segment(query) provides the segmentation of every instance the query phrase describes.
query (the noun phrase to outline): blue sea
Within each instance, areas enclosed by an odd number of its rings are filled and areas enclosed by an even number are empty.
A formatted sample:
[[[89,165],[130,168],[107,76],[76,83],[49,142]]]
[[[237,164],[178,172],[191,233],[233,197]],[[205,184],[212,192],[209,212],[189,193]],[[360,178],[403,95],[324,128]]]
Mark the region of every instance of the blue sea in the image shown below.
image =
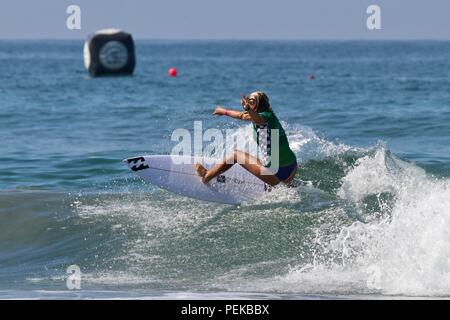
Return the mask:
[[[136,40],[137,65],[134,76],[91,78],[83,66],[83,41],[0,41],[0,298],[39,299],[361,299],[450,298],[450,41],[164,41]],[[252,133],[248,123],[211,115],[216,105],[239,109],[241,96],[257,90],[265,91],[288,136],[289,142],[300,163],[296,188],[278,187],[262,198],[237,206],[205,202],[176,195],[142,181],[123,165],[122,159],[143,154],[170,154],[175,142],[171,140],[173,130],[183,128],[193,132],[194,121],[202,121],[203,129],[236,129],[243,134]],[[80,267],[80,289],[70,290],[67,285],[71,264]],[[168,77],[168,68],[177,67],[178,77]]]

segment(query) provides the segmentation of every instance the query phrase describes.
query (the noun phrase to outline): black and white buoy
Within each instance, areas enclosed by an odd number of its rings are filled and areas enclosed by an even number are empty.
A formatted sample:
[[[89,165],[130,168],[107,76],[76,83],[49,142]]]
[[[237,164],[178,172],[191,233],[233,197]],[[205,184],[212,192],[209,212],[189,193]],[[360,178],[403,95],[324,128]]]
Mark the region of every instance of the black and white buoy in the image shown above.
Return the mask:
[[[125,32],[117,29],[105,29],[96,32],[90,36],[85,43],[84,48],[84,63],[86,68],[92,76],[111,75],[129,75],[133,73],[135,66],[135,55],[134,42],[131,34]]]

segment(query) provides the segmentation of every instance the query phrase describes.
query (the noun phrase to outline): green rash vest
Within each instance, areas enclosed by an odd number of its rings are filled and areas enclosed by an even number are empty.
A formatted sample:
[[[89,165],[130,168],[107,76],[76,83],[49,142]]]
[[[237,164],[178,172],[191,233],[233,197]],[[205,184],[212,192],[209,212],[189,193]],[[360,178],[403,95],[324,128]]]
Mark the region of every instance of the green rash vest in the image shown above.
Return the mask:
[[[263,125],[253,124],[254,134],[254,138],[260,150],[260,159],[265,167],[270,167],[272,160],[272,151],[276,146],[272,140],[272,134],[271,130],[278,129],[279,135],[279,167],[287,166],[296,162],[296,156],[291,150],[284,130],[274,113],[269,111],[270,112],[262,112],[258,114],[266,121]]]

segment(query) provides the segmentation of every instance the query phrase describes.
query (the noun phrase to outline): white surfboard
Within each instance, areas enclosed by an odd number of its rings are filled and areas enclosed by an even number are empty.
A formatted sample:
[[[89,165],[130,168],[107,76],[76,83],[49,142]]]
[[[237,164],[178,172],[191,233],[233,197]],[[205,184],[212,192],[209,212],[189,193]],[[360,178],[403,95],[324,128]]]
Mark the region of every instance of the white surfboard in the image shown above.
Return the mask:
[[[253,200],[263,195],[266,191],[270,191],[270,186],[265,183],[250,173],[241,166],[236,164],[229,170],[210,181],[208,184],[204,184],[194,168],[194,164],[198,162],[202,164],[207,168],[212,167],[217,160],[199,157],[189,157],[173,155],[152,155],[135,157],[123,160],[126,165],[141,178],[159,187],[181,195],[197,199],[214,202],[230,204],[237,204]]]

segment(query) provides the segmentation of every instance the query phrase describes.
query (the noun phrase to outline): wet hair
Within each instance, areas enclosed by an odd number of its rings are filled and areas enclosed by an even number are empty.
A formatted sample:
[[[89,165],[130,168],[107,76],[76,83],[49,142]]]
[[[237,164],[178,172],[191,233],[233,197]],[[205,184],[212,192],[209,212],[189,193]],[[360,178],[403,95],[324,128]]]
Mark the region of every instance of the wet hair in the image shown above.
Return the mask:
[[[269,97],[264,92],[256,91],[247,96],[246,99],[254,98],[256,103],[256,110],[258,113],[265,112],[269,112],[274,113],[270,106]]]

